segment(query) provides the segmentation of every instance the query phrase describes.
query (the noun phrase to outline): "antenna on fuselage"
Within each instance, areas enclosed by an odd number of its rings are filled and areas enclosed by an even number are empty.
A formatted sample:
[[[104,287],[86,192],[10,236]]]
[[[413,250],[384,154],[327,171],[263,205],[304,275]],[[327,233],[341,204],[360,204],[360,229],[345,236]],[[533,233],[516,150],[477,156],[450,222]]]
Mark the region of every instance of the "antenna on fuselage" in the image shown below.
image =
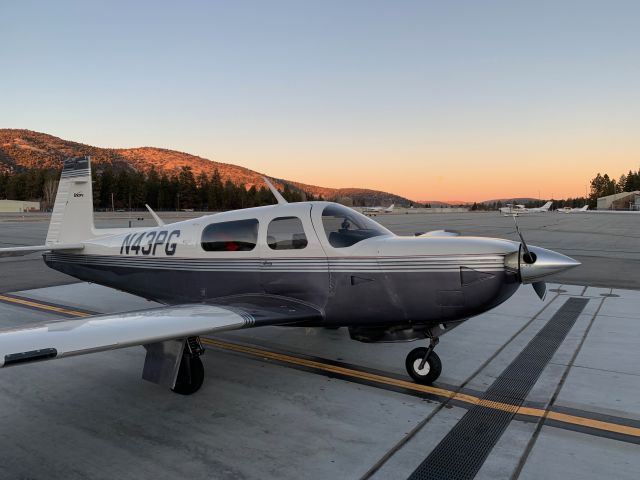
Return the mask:
[[[286,204],[288,203],[280,193],[274,186],[267,178],[268,177],[263,177],[263,179],[269,188],[276,199],[278,204]]]
[[[148,204],[145,204],[146,209],[147,208],[151,215],[153,217],[157,224],[157,226],[163,226],[166,224],[160,218],[152,209]]]

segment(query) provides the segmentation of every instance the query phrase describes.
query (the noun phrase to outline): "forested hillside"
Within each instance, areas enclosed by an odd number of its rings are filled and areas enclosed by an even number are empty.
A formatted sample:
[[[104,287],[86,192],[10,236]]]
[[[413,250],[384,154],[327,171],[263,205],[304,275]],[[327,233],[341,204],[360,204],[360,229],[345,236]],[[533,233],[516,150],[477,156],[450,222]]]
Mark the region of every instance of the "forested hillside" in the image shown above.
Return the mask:
[[[213,161],[181,152],[151,147],[124,149],[99,148],[28,130],[0,129],[0,198],[25,199],[43,199],[49,204],[45,185],[57,178],[65,157],[91,155],[94,174],[95,208],[110,208],[112,204],[116,208],[143,208],[145,202],[159,209],[194,208],[201,209],[239,208],[272,202],[270,196],[264,189],[263,174],[240,166]],[[276,186],[292,199],[317,198],[340,200],[357,205],[410,204],[410,200],[390,193],[359,188],[339,189],[310,185],[282,179],[273,179]]]

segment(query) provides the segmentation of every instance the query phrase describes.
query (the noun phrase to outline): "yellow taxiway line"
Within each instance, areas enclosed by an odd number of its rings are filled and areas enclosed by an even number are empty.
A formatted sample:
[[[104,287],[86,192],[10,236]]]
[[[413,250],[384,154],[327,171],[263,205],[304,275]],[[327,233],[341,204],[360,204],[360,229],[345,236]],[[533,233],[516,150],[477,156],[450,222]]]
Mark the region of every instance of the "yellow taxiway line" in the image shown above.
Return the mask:
[[[215,348],[246,354],[260,358],[268,359],[325,372],[331,373],[379,384],[402,388],[412,391],[434,395],[445,399],[449,399],[472,405],[480,405],[487,408],[511,412],[531,417],[544,418],[567,424],[640,438],[640,428],[568,414],[537,408],[517,406],[505,403],[485,400],[477,396],[456,392],[452,390],[420,384],[350,368],[328,364],[318,361],[238,344],[226,342],[209,338],[201,338],[202,343]],[[90,314],[79,311],[37,302],[38,301],[0,295],[0,301],[22,305],[47,311],[66,314],[79,317],[86,317]]]
[[[202,343],[218,348],[243,353],[318,370],[377,383],[434,395],[444,398],[462,402],[471,405],[480,405],[487,408],[511,412],[522,415],[540,418],[544,417],[549,419],[568,424],[636,437],[640,437],[640,428],[603,421],[537,408],[517,406],[505,403],[484,400],[479,397],[433,386],[422,385],[411,382],[340,366],[333,365],[275,352],[207,338],[202,338]]]
[[[50,305],[45,304],[26,299],[14,297],[10,297],[0,294],[0,301],[17,304],[34,308],[75,316],[84,317],[89,315],[87,313],[78,311],[56,306]]]

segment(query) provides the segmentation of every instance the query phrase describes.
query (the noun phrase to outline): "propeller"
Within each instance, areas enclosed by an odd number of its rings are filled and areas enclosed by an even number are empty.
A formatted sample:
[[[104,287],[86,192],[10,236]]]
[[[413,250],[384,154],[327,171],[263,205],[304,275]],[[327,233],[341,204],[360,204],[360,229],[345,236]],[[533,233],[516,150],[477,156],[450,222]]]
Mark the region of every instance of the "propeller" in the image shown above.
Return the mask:
[[[522,248],[524,252],[522,259],[525,263],[530,264],[535,263],[537,259],[535,253],[530,252],[525,240],[519,228],[516,217],[513,216],[516,231],[521,241]],[[538,297],[543,301],[546,296],[546,282],[542,281],[534,282],[533,281],[532,286]]]
[[[521,241],[522,246],[524,251],[523,260],[528,264],[533,264],[536,260],[536,256],[530,252],[522,234],[520,230],[515,216],[513,216],[516,231]]]
[[[546,296],[547,289],[546,284],[547,283],[543,281],[533,282],[532,285],[533,289],[541,300],[544,300]]]

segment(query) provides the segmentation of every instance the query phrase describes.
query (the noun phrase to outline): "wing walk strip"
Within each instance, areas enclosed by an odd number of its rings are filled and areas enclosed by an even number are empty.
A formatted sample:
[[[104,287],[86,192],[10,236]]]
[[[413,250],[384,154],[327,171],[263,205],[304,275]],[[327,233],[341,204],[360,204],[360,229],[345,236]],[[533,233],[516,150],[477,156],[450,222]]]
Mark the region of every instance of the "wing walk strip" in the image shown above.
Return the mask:
[[[341,364],[334,364],[322,359],[312,359],[280,352],[208,338],[202,338],[202,343],[210,347],[242,354],[259,359],[274,361],[284,365],[372,386],[421,397],[426,397],[441,401],[449,401],[464,408],[471,408],[482,403],[482,407],[491,410],[515,413],[521,420],[536,421],[541,418],[546,418],[550,425],[565,429],[576,430],[584,433],[611,438],[631,443],[640,444],[640,426],[625,425],[624,422],[633,423],[627,419],[612,417],[610,421],[587,417],[592,413],[580,411],[582,415],[578,415],[539,408],[523,406],[517,407],[508,403],[484,400],[479,396],[438,387],[422,385],[378,373],[366,371]],[[67,308],[59,305],[45,303],[13,295],[1,294],[0,302],[29,308],[56,314],[62,314],[73,317],[85,317],[96,313]]]

